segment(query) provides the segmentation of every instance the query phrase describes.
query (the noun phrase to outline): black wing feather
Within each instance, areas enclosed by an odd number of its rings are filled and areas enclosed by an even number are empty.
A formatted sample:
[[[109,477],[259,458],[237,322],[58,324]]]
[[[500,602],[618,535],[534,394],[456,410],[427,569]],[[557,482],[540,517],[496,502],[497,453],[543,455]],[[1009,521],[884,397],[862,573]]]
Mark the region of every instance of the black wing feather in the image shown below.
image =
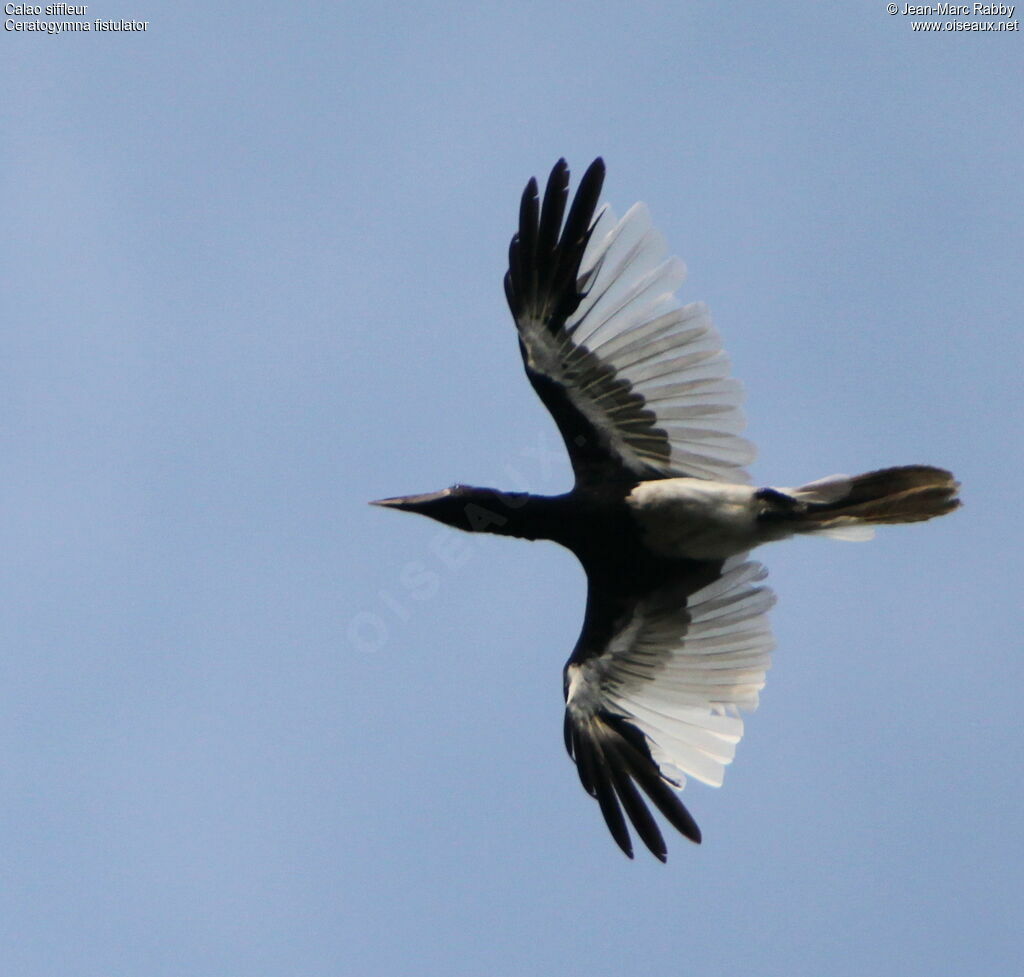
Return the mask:
[[[568,198],[569,170],[565,159],[560,159],[552,170],[546,186],[537,235],[537,267],[540,274],[539,295],[549,295],[559,260],[559,236]]]
[[[619,742],[623,760],[628,766],[630,773],[658,809],[679,832],[692,841],[699,844],[702,838],[700,829],[679,797],[665,782],[650,753],[642,734],[632,725],[618,717],[608,716],[606,721],[621,737]]]
[[[512,282],[517,281],[523,294],[535,295],[537,290],[536,257],[539,214],[538,186],[535,179],[531,178],[523,192],[520,206],[519,229],[510,244],[510,271],[505,280],[507,293]]]
[[[658,826],[633,783],[628,765],[615,745],[605,749],[605,755],[608,760],[612,779],[617,793],[635,829],[649,850],[662,862],[667,861],[667,847]]]
[[[562,224],[569,191],[569,170],[564,158],[558,161],[549,176],[542,206],[539,200],[537,181],[532,177],[524,191],[520,202],[519,227],[510,244],[509,265],[504,284],[509,306],[515,318],[532,317],[542,321],[550,332],[556,333],[577,307],[582,296],[577,288],[577,275],[588,243],[605,173],[604,163],[599,157],[589,167],[578,189],[563,230]]]
[[[608,761],[604,755],[601,739],[594,737],[587,746],[593,750],[593,760],[592,773],[596,797],[608,828],[614,839],[621,849],[629,858],[633,858],[633,850],[629,832],[622,814],[616,790],[613,784]]]
[[[576,761],[578,775],[583,789],[592,797],[596,796],[593,771],[595,761],[593,748],[589,740],[579,734],[576,728],[572,726],[571,738],[567,743],[567,749],[570,755]],[[571,722],[567,714],[567,722]]]
[[[641,789],[669,822],[684,836],[698,844],[701,840],[700,829],[685,806],[663,779],[640,732],[620,717],[602,712],[590,720],[586,729],[576,726],[567,715],[567,749],[575,761],[581,784],[588,794],[596,798],[607,826],[615,841],[628,857],[633,858],[632,844],[623,815],[623,810],[647,848],[662,862],[667,861],[667,847],[661,832],[637,788]]]

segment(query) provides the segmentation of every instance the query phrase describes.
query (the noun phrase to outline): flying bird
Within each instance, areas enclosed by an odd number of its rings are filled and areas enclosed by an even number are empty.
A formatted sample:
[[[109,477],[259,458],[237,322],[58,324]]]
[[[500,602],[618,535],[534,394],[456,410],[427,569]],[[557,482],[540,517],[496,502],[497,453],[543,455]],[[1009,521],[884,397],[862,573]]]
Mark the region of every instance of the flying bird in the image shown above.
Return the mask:
[[[535,178],[525,186],[504,284],[527,377],[556,422],[571,460],[576,483],[569,493],[551,497],[459,485],[432,493],[384,499],[375,504],[422,514],[461,530],[556,541],[576,554],[588,578],[583,628],[563,672],[565,743],[586,792],[596,799],[613,839],[627,856],[634,857],[628,823],[656,858],[666,861],[667,847],[649,803],[681,834],[699,844],[702,832],[677,794],[688,776],[717,787],[743,733],[742,712],[756,709],[773,645],[767,613],[774,600],[761,565],[748,557],[755,546],[801,534],[867,539],[876,524],[915,522],[946,514],[958,506],[958,484],[945,469],[923,465],[888,468],[856,476],[835,475],[793,488],[755,487],[745,469],[755,456],[753,446],[742,437],[741,392],[704,304],[681,305],[675,294],[686,273],[680,260],[670,257],[643,204],[636,204],[620,219],[599,203],[606,168],[600,157],[587,168],[568,212],[569,170],[564,158],[554,165],[541,202]]]

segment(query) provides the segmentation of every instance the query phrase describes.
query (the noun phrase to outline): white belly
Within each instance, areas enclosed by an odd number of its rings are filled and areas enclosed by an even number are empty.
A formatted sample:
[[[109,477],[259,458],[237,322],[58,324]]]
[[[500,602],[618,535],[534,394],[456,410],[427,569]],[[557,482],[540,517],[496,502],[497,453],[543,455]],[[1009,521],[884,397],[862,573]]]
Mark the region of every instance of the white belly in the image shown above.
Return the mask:
[[[723,559],[751,548],[764,540],[758,533],[755,510],[754,489],[748,486],[690,478],[675,478],[642,482],[627,497],[626,502],[642,531],[644,542],[655,552],[672,558]]]

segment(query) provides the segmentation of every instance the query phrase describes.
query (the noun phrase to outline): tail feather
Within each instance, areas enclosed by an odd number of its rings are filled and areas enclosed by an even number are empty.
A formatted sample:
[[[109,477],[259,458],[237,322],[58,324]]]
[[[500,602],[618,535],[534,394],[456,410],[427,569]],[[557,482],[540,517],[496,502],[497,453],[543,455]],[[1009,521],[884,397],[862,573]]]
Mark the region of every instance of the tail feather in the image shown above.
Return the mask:
[[[907,523],[926,520],[949,513],[961,505],[957,495],[959,484],[949,471],[931,466],[916,465],[883,469],[856,476],[832,476],[790,491],[791,496],[802,504],[798,519],[801,532],[829,532],[846,526]]]

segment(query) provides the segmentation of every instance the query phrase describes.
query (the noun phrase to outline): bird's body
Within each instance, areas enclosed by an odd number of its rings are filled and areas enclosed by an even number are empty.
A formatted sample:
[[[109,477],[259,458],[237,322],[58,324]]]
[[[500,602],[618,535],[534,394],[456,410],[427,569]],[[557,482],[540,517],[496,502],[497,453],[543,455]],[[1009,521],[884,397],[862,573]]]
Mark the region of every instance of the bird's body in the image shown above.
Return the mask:
[[[632,856],[627,818],[652,852],[664,861],[667,846],[640,792],[682,833],[697,842],[701,832],[676,794],[688,775],[717,786],[744,730],[740,711],[756,708],[773,644],[766,614],[774,598],[762,582],[766,571],[747,557],[753,547],[801,533],[867,539],[874,524],[919,521],[949,512],[957,506],[957,484],[947,470],[920,465],[883,469],[860,476],[835,475],[795,488],[753,488],[744,468],[754,449],[741,436],[740,392],[703,305],[679,306],[674,294],[683,276],[681,262],[664,259],[664,247],[639,204],[619,222],[597,207],[605,169],[599,159],[588,169],[567,216],[568,168],[560,160],[550,176],[542,207],[532,179],[524,193],[505,284],[528,377],[560,428],[577,480],[569,494],[550,497],[463,486],[377,503],[426,515],[459,529],[558,542],[576,554],[588,577],[587,605],[579,640],[564,669],[565,741],[585,789],[598,800],[607,825],[623,851]]]
[[[626,501],[630,514],[640,533],[644,545],[652,552],[666,557],[680,559],[723,559],[749,550],[767,540],[766,533],[772,530],[758,521],[760,504],[755,490],[749,486],[691,478],[675,478],[640,482],[627,496]]]

